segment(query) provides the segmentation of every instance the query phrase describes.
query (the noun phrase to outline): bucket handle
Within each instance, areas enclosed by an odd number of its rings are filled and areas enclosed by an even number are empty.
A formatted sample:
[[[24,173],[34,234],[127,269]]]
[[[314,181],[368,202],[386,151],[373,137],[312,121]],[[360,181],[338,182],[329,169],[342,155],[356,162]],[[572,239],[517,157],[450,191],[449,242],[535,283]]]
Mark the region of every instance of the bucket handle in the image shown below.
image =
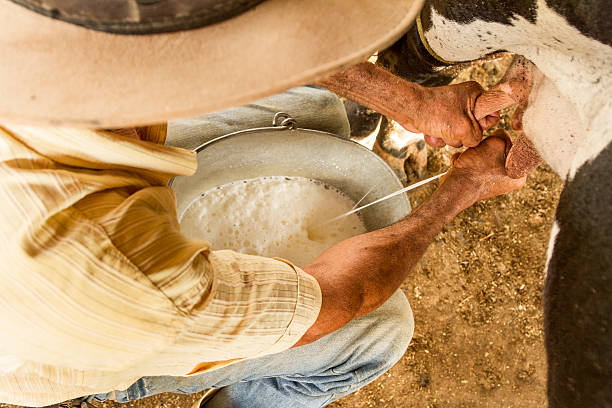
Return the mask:
[[[288,113],[282,112],[277,112],[274,116],[272,124],[273,127],[284,127],[290,130],[293,130],[297,128],[297,124],[296,120],[291,117]]]

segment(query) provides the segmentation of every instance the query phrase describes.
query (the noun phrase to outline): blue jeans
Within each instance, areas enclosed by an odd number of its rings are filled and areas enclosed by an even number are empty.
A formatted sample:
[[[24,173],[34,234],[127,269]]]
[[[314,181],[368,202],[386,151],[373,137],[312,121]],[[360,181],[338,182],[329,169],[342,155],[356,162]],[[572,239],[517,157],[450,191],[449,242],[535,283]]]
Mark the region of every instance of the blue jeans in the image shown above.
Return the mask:
[[[412,337],[414,326],[412,312],[404,294],[399,289],[388,301],[375,311],[352,321],[342,328],[313,343],[276,354],[240,362],[205,373],[183,377],[143,377],[126,390],[113,392],[117,402],[126,402],[165,392],[191,394],[210,388],[222,388],[208,404],[206,408],[245,407],[253,408],[262,407],[321,407],[368,384],[393,366],[403,355]],[[348,138],[350,129],[343,105],[337,96],[327,90],[309,87],[298,87],[251,104],[193,118],[178,120],[168,124],[167,144],[190,149],[221,135],[254,127],[270,126],[275,112],[284,111],[296,119],[299,126],[333,133]],[[89,401],[104,401],[110,397],[110,393],[90,396]]]
[[[115,399],[120,402],[126,402],[165,392],[192,394],[208,388],[224,387],[206,404],[207,408],[247,407],[252,408],[321,407],[357,390],[371,382],[388,370],[402,357],[412,337],[414,328],[413,315],[405,295],[399,290],[378,309],[351,322],[342,328],[310,344],[276,354],[239,362],[232,365],[196,375],[184,377],[143,377],[125,391],[115,391]],[[105,401],[111,394],[101,394],[90,397],[89,401]]]

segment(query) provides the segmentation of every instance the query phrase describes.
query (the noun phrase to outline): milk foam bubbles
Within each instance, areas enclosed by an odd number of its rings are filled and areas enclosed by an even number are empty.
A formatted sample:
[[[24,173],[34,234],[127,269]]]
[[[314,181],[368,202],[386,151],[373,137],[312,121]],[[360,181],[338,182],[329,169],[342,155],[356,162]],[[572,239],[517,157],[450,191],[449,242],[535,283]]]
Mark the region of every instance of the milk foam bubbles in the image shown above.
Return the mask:
[[[229,183],[204,192],[189,205],[180,218],[181,231],[188,237],[210,241],[213,250],[228,249],[243,253],[263,256],[284,258],[300,266],[307,264],[327,248],[347,238],[367,231],[358,216],[354,214],[331,223],[324,223],[329,219],[350,210],[355,202],[339,191],[318,181],[305,178],[276,176],[257,178]]]

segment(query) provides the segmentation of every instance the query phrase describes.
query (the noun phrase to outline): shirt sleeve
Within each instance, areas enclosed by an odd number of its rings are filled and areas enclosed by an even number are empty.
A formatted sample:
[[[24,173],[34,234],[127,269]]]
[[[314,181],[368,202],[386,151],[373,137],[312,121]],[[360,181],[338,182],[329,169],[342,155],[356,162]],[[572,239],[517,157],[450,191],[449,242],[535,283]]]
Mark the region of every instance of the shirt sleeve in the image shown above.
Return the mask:
[[[321,302],[320,290],[315,279],[287,262],[226,251],[211,252],[207,242],[190,240],[180,234],[173,191],[152,177],[151,160],[142,159],[150,167],[139,173],[135,160],[115,170],[103,157],[93,156],[105,151],[117,155],[112,146],[81,146],[88,154],[88,167],[75,166],[79,158],[75,143],[63,150],[55,137],[47,155],[40,152],[0,129],[0,194],[5,197],[0,214],[0,258],[4,264],[0,271],[0,325],[3,329],[0,347],[19,359],[69,368],[115,371],[141,369],[134,375],[185,375],[201,363],[236,360],[281,351],[295,344],[317,317]],[[163,149],[153,149],[161,168],[166,161],[178,168],[183,168],[179,151],[163,157]],[[121,141],[122,159],[131,157],[132,141]],[[141,142],[132,144],[143,157],[150,153]],[[51,153],[65,156],[58,160],[50,158]]]
[[[194,311],[195,320],[193,325],[188,328],[188,336],[197,342],[204,340],[212,333],[217,333],[209,342],[216,351],[215,355],[225,360],[242,356],[258,356],[280,352],[293,346],[314,322],[319,312],[321,301],[320,289],[315,279],[287,261],[241,254],[231,251],[215,251],[208,256],[215,274],[213,291],[207,304],[200,309]],[[230,354],[224,350],[233,350]]]
[[[151,280],[172,302],[184,316],[184,325],[173,342],[157,355],[155,364],[159,367],[165,366],[174,373],[187,374],[203,363],[217,363],[279,352],[289,348],[297,342],[317,318],[322,300],[318,284],[314,278],[287,261],[243,254],[228,250],[210,251],[208,242],[190,240],[181,234],[176,216],[175,200],[172,191],[168,187],[145,188],[128,196],[115,192],[102,192],[83,199],[76,206],[80,212],[97,221],[110,236],[115,246]],[[101,205],[110,211],[97,213]]]

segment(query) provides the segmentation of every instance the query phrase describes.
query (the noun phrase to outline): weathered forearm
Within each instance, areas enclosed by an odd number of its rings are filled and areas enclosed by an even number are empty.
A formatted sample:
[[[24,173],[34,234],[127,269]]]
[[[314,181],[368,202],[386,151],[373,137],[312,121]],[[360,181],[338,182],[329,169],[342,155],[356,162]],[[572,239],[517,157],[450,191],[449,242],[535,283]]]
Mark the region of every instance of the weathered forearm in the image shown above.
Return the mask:
[[[310,264],[305,266],[304,270],[316,278],[321,288],[323,297],[320,315],[315,323],[298,344],[306,344],[343,326],[351,320],[376,309],[390,297],[406,278],[429,244],[447,222],[451,220],[461,211],[473,203],[473,194],[460,191],[458,186],[446,185],[441,188],[427,201],[407,217],[392,226],[348,239],[327,250]]]
[[[322,86],[340,95],[355,101],[395,120],[411,131],[417,131],[415,118],[409,116],[414,112],[419,112],[418,106],[426,99],[426,89],[417,84],[405,80],[390,73],[382,68],[368,62],[364,62],[353,66],[341,72],[317,81],[317,85]]]
[[[365,62],[351,67],[341,72],[318,81],[317,84],[327,88],[342,96],[346,97],[377,111],[394,120],[409,131],[424,134],[427,142],[432,145],[441,147],[447,144],[456,147],[466,146],[473,147],[478,145],[482,138],[482,128],[472,113],[476,99],[482,92],[480,85],[472,81],[446,86],[427,88],[400,78],[373,64]],[[489,127],[496,123],[499,117],[482,121]]]

